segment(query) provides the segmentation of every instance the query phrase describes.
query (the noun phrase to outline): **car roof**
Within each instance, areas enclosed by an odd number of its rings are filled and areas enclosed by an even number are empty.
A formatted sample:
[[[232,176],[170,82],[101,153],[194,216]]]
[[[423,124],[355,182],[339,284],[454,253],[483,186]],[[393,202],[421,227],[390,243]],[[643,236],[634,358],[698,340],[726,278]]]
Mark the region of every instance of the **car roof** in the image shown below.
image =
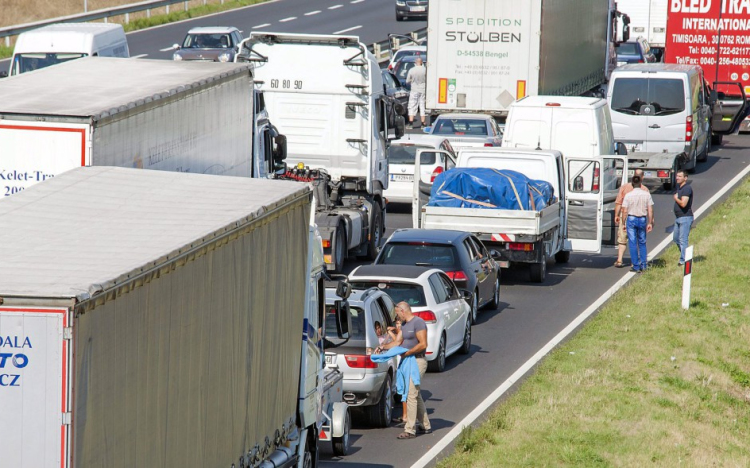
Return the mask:
[[[646,73],[661,72],[684,73],[692,74],[700,72],[700,67],[697,65],[684,65],[660,63],[640,63],[638,64],[627,64],[619,67],[612,73],[631,72],[639,72]]]
[[[470,233],[463,231],[436,229],[423,229],[405,228],[396,230],[388,240],[388,242],[411,242],[442,243],[451,244],[460,243],[466,237],[470,235]]]
[[[417,146],[426,148],[439,149],[441,144],[449,140],[441,135],[413,134],[406,134],[399,139],[391,141],[391,146],[395,145],[400,146]]]
[[[437,120],[448,119],[474,119],[491,120],[492,116],[486,114],[472,113],[447,113],[438,115]]]
[[[383,291],[373,287],[365,290],[352,290],[350,296],[346,299],[350,306],[363,307],[366,299],[375,293]],[[330,304],[337,300],[342,299],[336,295],[336,288],[326,287],[326,295],[325,293],[326,302]],[[384,291],[383,294],[387,294]]]
[[[566,96],[528,96],[516,101],[511,105],[514,107],[533,107],[531,108],[545,107],[549,103],[553,103],[560,104],[569,109],[596,109],[597,105],[600,106],[606,105],[606,100],[598,97]],[[622,65],[619,69],[629,66],[630,65]]]
[[[220,34],[229,33],[233,31],[240,31],[235,27],[224,27],[216,26],[214,27],[199,27],[191,28],[188,32],[188,34]]]
[[[397,53],[401,51],[410,51],[421,52],[425,52],[427,51],[427,47],[422,45],[412,45],[408,46],[403,46],[399,48],[396,52]]]
[[[364,265],[357,268],[349,275],[350,281],[366,278],[384,278],[417,279],[425,275],[443,271],[432,267],[408,265],[397,265],[389,264],[387,265]]]

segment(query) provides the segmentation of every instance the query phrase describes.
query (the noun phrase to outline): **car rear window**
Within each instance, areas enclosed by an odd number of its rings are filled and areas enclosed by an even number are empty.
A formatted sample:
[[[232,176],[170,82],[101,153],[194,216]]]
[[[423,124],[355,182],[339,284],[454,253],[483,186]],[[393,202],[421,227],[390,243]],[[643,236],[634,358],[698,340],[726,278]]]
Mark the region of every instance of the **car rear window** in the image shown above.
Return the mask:
[[[406,302],[413,307],[417,307],[426,306],[426,302],[423,289],[420,285],[407,283],[386,281],[352,281],[351,285],[353,289],[359,289],[364,290],[372,287],[376,287],[387,293],[395,303]]]
[[[420,56],[425,62],[427,59],[426,53],[421,51],[415,50],[400,50],[396,52],[393,60],[396,62],[406,57],[415,57]]]
[[[366,321],[364,312],[361,308],[355,307],[350,307],[352,323],[352,327],[350,331],[350,340],[357,340],[366,341]],[[335,306],[326,304],[326,316],[325,325],[326,339],[335,343],[342,341],[337,338],[337,333],[335,315]]]
[[[403,164],[414,165],[416,153],[418,149],[426,149],[426,148],[409,145],[391,145],[388,151],[388,159],[390,164]],[[426,164],[431,165],[436,163],[436,153],[432,152],[426,152],[421,154],[420,164]]]
[[[459,262],[459,258],[454,246],[442,244],[422,243],[409,243],[389,242],[383,248],[383,252],[378,258],[378,264],[416,265],[423,266],[433,266],[439,268],[452,268],[457,266]]]
[[[629,115],[652,115],[661,116],[679,113],[685,110],[685,101],[684,82],[679,79],[653,78],[616,78],[614,84],[611,105],[613,111]],[[648,114],[643,113],[645,104],[650,106]]]
[[[618,54],[635,55],[639,55],[638,46],[636,43],[621,43],[615,47]]]
[[[432,134],[444,134],[451,135],[455,134],[476,135],[487,136],[487,125],[485,120],[469,119],[439,119],[436,123]]]

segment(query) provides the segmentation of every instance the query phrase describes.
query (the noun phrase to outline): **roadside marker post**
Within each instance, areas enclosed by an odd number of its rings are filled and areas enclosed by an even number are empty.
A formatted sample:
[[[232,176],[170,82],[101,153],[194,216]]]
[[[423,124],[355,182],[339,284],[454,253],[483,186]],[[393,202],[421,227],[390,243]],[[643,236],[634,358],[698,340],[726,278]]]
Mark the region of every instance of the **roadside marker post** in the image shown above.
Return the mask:
[[[686,247],[685,257],[684,272],[683,280],[682,299],[682,308],[685,310],[689,309],[690,297],[691,276],[692,272],[693,254],[693,245]]]

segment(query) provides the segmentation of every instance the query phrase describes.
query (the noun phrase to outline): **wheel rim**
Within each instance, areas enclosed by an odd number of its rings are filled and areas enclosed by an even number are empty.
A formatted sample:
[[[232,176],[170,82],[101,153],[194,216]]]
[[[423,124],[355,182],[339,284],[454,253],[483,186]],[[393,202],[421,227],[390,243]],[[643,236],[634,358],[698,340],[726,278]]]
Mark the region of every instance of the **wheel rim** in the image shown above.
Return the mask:
[[[464,345],[467,350],[470,346],[471,340],[471,327],[469,322],[467,321],[465,332]]]
[[[440,369],[444,368],[445,364],[446,357],[445,356],[445,339],[443,336],[441,339],[440,346],[439,355],[438,359],[440,360]]]
[[[312,457],[310,452],[306,451],[304,455],[304,460],[303,464],[304,468],[312,468]]]

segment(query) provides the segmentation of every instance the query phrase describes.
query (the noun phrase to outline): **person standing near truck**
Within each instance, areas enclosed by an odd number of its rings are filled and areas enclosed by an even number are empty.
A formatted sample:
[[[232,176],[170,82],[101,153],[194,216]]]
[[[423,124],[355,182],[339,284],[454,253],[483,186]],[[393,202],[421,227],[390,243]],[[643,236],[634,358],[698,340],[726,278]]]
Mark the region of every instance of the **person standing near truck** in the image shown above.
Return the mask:
[[[622,203],[624,198],[629,192],[633,190],[633,184],[629,182],[622,185],[619,190],[615,203],[615,216],[614,220],[617,231],[617,236],[618,258],[614,265],[616,268],[620,268],[624,267],[623,258],[628,242],[628,238],[625,218],[621,216],[622,212]],[[642,169],[634,169],[634,175],[640,176],[642,181],[644,173]],[[644,190],[648,191],[648,189],[643,183],[640,187]]]
[[[426,69],[423,65],[423,61],[421,57],[417,57],[415,61],[415,65],[408,73],[405,81],[411,85],[408,108],[410,128],[414,128],[413,123],[417,110],[419,110],[422,127],[425,127],[425,93]]]
[[[677,191],[673,196],[675,201],[674,212],[676,217],[673,234],[673,240],[680,249],[680,256],[678,265],[684,265],[685,261],[685,252],[688,245],[688,238],[694,218],[692,210],[693,195],[693,191],[691,186],[687,184],[688,176],[687,171],[681,169],[676,172],[676,181],[678,185]]]
[[[624,197],[622,205],[622,217],[626,218],[629,248],[631,257],[632,265],[631,271],[641,273],[647,268],[647,250],[646,243],[647,235],[653,228],[653,200],[650,193],[646,190],[639,190],[642,184],[642,180],[641,176],[634,175],[632,179],[633,190]]]

